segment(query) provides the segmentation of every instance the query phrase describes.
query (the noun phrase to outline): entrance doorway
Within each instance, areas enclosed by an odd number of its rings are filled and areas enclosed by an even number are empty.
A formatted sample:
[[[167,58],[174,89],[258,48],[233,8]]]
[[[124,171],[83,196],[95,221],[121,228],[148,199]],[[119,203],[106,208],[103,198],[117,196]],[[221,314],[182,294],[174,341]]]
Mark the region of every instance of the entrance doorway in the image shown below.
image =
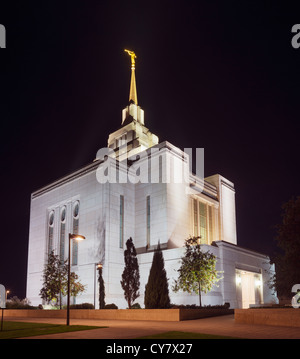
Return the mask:
[[[237,300],[239,308],[248,308],[252,305],[257,305],[262,303],[262,277],[261,273],[258,273],[236,269],[236,280]]]

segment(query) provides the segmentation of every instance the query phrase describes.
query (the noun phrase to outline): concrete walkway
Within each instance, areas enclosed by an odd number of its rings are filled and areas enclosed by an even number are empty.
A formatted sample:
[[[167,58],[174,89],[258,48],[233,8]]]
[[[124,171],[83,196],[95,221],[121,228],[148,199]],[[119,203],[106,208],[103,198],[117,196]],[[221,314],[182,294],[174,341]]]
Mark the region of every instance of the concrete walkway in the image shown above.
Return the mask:
[[[46,335],[31,337],[33,339],[133,339],[138,337],[160,333],[170,331],[177,331],[192,332],[221,335],[244,338],[259,339],[300,339],[300,328],[259,325],[252,325],[235,323],[234,319],[234,315],[216,317],[177,322],[138,321],[102,320],[72,319],[70,324],[98,326],[108,326],[108,328],[95,329],[83,331]],[[56,324],[65,324],[65,319],[35,318],[15,318],[5,318],[5,320],[51,323]]]

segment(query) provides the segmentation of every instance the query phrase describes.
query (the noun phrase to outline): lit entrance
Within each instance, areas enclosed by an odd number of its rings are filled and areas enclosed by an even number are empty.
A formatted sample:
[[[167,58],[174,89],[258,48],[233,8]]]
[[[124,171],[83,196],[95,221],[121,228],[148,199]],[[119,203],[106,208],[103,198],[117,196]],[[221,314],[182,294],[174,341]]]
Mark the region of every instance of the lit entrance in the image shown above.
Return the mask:
[[[236,269],[236,284],[237,302],[239,308],[248,308],[252,305],[257,305],[262,303],[262,277],[261,273],[257,273],[253,272]]]

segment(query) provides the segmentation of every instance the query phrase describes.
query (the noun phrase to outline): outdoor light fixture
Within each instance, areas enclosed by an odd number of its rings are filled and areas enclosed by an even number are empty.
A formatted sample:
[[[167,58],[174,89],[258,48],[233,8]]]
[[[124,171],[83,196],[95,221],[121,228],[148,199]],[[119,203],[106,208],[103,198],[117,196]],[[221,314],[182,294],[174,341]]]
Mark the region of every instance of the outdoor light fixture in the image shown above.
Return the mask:
[[[262,285],[262,281],[259,279],[258,278],[255,282],[256,286],[259,287]]]
[[[68,281],[67,300],[67,321],[66,325],[69,325],[70,323],[70,270],[71,266],[70,262],[71,254],[71,241],[74,240],[81,241],[85,240],[85,237],[81,235],[69,233],[69,238],[68,257]]]
[[[85,237],[81,235],[73,234],[68,234],[71,235],[72,238],[70,238],[78,241],[86,240],[85,239]]]
[[[239,285],[241,284],[241,277],[242,276],[238,275],[236,277],[236,284]]]

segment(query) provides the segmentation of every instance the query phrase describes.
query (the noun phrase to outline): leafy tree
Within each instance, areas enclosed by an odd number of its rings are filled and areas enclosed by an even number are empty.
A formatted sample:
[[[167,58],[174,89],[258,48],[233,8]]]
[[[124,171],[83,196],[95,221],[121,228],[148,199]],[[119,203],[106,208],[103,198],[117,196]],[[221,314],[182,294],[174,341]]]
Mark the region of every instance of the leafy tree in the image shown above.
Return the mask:
[[[291,297],[291,289],[294,284],[300,283],[300,204],[300,195],[295,199],[293,198],[282,206],[283,211],[282,216],[282,223],[277,226],[277,233],[276,240],[279,251],[273,258],[273,262],[275,262],[275,267],[276,273],[273,278],[273,286],[277,291],[279,297]]]
[[[70,275],[70,296],[76,297],[81,293],[85,291],[85,285],[84,285],[79,281],[79,277],[75,272],[71,272]],[[62,285],[62,293],[63,295],[67,295],[67,276],[63,278]]]
[[[121,285],[124,291],[124,295],[126,300],[128,304],[128,308],[130,309],[135,299],[139,297],[140,278],[138,261],[136,255],[136,250],[131,236],[126,243],[126,250],[124,251],[124,255],[125,267],[122,276]]]
[[[44,268],[43,277],[43,286],[40,292],[40,297],[48,303],[54,300],[58,301],[59,299],[62,286],[62,277],[68,273],[62,273],[62,269],[59,256],[54,254],[52,250],[48,257],[48,261]]]
[[[160,246],[159,242],[157,248],[155,251],[153,257],[152,265],[150,271],[147,283],[145,287],[145,299],[144,297],[145,308],[153,309],[154,308],[170,308],[170,302],[168,285],[168,281],[165,270],[164,265],[164,260]]]
[[[61,296],[67,295],[68,271],[68,265],[66,260],[62,265],[59,256],[54,254],[52,250],[48,257],[48,261],[44,268],[43,279],[43,286],[40,292],[40,296],[48,303],[53,300],[59,301],[61,306]],[[70,276],[70,296],[76,297],[77,295],[85,290],[85,286],[80,283],[78,275],[71,271]]]
[[[201,296],[201,292],[207,293],[221,278],[217,278],[219,273],[216,269],[216,256],[208,251],[204,253],[201,249],[201,245],[197,244],[197,238],[193,237],[186,240],[185,247],[185,254],[181,261],[181,267],[178,269],[179,275],[178,279],[176,280],[172,289],[176,292],[182,290],[185,292],[199,294],[199,305],[202,306]]]

